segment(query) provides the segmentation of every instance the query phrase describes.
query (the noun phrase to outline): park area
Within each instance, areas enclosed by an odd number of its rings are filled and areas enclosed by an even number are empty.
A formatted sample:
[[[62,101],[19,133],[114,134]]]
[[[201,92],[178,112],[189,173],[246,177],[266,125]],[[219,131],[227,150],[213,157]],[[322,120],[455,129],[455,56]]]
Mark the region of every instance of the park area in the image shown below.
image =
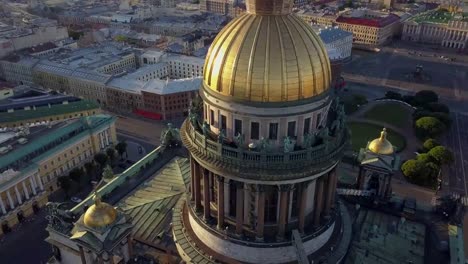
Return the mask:
[[[352,150],[358,152],[360,148],[365,148],[368,142],[379,137],[382,130],[382,126],[377,125],[369,123],[359,122],[350,122],[348,125],[352,133]],[[391,129],[387,129],[387,137],[390,142],[395,146],[398,152],[404,149],[406,145],[405,138]]]
[[[398,103],[382,103],[373,106],[363,114],[364,118],[380,122],[383,122],[396,127],[404,128],[411,124],[410,121],[410,115],[412,110],[409,106]]]

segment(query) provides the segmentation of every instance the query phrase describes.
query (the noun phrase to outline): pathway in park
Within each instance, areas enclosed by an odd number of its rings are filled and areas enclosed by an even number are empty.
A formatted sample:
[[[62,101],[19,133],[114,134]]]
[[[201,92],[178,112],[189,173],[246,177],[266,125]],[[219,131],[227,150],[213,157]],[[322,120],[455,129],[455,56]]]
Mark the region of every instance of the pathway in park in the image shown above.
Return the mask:
[[[409,107],[401,103],[395,102],[372,101],[367,104],[361,107],[348,118],[349,122],[360,122],[372,124],[391,129],[404,137],[406,141],[406,146],[404,150],[399,153],[401,160],[405,160],[414,158],[416,151],[420,148],[421,144],[420,140],[414,135],[414,133],[411,120],[408,119],[407,126],[403,127],[399,127],[383,122],[369,119],[364,117],[366,112],[371,109],[375,106],[379,104],[400,104]],[[379,135],[376,135],[375,138],[379,137]],[[408,117],[411,119],[411,116]]]

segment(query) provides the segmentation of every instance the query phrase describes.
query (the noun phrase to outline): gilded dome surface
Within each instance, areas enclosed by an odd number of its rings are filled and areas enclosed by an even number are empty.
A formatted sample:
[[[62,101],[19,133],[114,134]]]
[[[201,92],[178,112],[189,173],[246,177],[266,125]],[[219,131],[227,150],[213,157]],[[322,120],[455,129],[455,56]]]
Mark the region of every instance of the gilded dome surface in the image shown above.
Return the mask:
[[[250,1],[247,6],[248,12],[230,22],[218,35],[211,46],[205,61],[204,74],[204,89],[219,94],[243,101],[262,102],[284,102],[305,99],[320,95],[329,89],[331,77],[330,64],[325,47],[319,37],[308,24],[290,12],[290,1],[273,1]]]
[[[368,149],[372,152],[376,154],[390,155],[394,153],[394,148],[390,141],[389,142],[386,138],[387,134],[385,127],[381,133],[380,137],[371,141],[368,146]]]
[[[106,226],[112,224],[115,220],[117,216],[117,210],[109,204],[102,202],[99,197],[95,196],[94,199],[95,203],[87,209],[84,215],[84,222],[85,226],[92,228],[98,228]]]

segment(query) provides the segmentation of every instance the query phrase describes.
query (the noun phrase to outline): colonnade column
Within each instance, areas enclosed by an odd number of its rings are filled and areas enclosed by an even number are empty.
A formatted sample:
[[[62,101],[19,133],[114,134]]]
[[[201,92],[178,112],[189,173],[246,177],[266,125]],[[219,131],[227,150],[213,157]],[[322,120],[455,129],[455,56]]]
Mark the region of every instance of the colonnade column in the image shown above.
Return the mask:
[[[29,196],[29,192],[26,186],[24,180],[22,183],[24,193],[26,197],[26,199],[27,199],[31,198]]]
[[[44,186],[43,186],[41,177],[38,173],[37,175],[37,181],[39,185],[40,190],[43,191],[44,190]]]
[[[265,195],[264,186],[262,185],[258,185],[256,186],[257,202],[257,216],[256,235],[256,239],[260,241],[264,240],[263,239],[264,233],[264,224],[265,204]]]
[[[32,191],[35,196],[37,194],[35,184],[33,180],[33,177],[31,177],[29,178],[30,182]]]
[[[15,191],[17,198],[19,204],[22,204],[22,201],[21,196],[18,190],[17,186],[15,186]]]
[[[6,214],[6,210],[5,205],[2,198],[1,197],[1,193],[0,196],[0,206],[3,214]]]
[[[300,191],[301,189],[300,198],[300,204],[298,217],[299,223],[299,229],[300,233],[304,233],[305,221],[305,215],[307,199],[307,193],[309,182],[304,182],[306,183],[301,183]]]
[[[86,264],[86,260],[83,247],[82,246],[78,246],[79,248],[81,262],[82,264]]]
[[[195,165],[193,157],[190,157],[190,166],[192,175],[191,180],[191,187],[190,185],[191,191],[191,196],[190,194],[191,201],[194,201],[195,199],[195,176],[194,178],[195,170]]]
[[[13,209],[15,208],[12,197],[11,196],[9,189],[6,193],[7,193],[7,197],[9,201],[10,205],[10,208]]]
[[[288,201],[289,191],[291,187],[290,185],[281,185],[280,187],[279,185],[280,197],[279,218],[278,227],[278,231],[277,236],[280,240],[284,238],[285,234],[287,216],[288,212],[288,208],[287,203]]]
[[[200,183],[200,165],[196,163],[194,163],[194,171],[193,175],[194,179],[194,183],[195,201],[195,210],[198,211],[201,209],[201,202]]]
[[[217,215],[218,221],[217,225],[218,229],[222,230],[224,227],[224,178],[218,175],[216,176],[217,188],[217,200],[218,198],[217,205]]]
[[[211,172],[205,169],[204,168],[203,179],[203,203],[204,219],[205,221],[209,219],[210,217],[210,205],[209,178]]]
[[[365,172],[362,168],[361,166],[359,169],[359,170],[357,186],[358,189],[362,189],[364,188],[365,178]]]
[[[325,205],[324,211],[324,215],[328,216],[330,215],[331,203],[335,188],[334,185],[334,178],[336,173],[334,168],[333,170],[328,173],[327,186],[327,190],[325,202],[324,207]]]
[[[314,226],[318,226],[320,223],[321,212],[322,210],[323,204],[322,200],[323,198],[324,186],[323,177],[322,177],[318,179],[317,178],[316,191],[316,200],[314,216],[314,220],[313,222]]]
[[[236,233],[237,235],[241,235],[243,230],[243,218],[244,218],[243,214],[244,208],[243,209],[244,202],[243,195],[244,197],[243,183],[241,182],[236,182]]]
[[[334,187],[331,201],[331,208],[335,208],[336,191],[337,185],[337,180],[338,176],[337,178],[336,168],[334,169],[333,178],[333,189]]]

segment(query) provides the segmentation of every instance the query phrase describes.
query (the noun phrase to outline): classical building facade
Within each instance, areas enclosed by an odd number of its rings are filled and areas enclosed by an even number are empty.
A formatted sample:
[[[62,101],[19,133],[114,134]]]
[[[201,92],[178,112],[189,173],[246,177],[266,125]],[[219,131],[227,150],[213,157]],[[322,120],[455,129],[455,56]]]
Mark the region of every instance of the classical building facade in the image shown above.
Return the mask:
[[[0,221],[1,227],[0,234],[11,231],[14,226],[41,208],[47,203],[49,194],[59,188],[57,178],[64,175],[74,168],[83,166],[87,162],[93,159],[95,154],[104,150],[116,142],[115,117],[100,115],[96,116],[84,117],[66,121],[56,121],[35,127],[12,130],[7,130],[3,136],[8,138],[0,146],[1,155],[0,160]]]
[[[343,224],[340,212],[345,213],[337,202],[335,195],[337,180],[336,167],[340,160],[349,135],[345,127],[343,105],[336,101],[330,89],[331,81],[331,71],[326,49],[311,27],[291,13],[293,0],[275,1],[275,5],[263,0],[247,0],[247,13],[235,19],[222,30],[213,43],[205,61],[204,76],[199,98],[193,102],[188,119],[183,125],[180,132],[182,140],[189,152],[191,176],[189,197],[175,209],[178,218],[174,220],[174,225],[183,225],[183,230],[174,231],[174,235],[179,253],[183,260],[190,263],[201,261],[228,263],[287,263],[299,261],[303,263],[308,258],[315,261],[327,259],[334,263],[339,262],[343,256],[333,249],[340,244]],[[189,249],[183,244],[177,244],[180,231],[196,243],[197,251]]]
[[[418,15],[408,20],[403,23],[402,39],[407,41],[418,42],[433,44],[438,44],[443,47],[461,49],[465,49],[468,41],[468,21],[462,14],[454,15],[445,11],[437,10],[433,10]]]

